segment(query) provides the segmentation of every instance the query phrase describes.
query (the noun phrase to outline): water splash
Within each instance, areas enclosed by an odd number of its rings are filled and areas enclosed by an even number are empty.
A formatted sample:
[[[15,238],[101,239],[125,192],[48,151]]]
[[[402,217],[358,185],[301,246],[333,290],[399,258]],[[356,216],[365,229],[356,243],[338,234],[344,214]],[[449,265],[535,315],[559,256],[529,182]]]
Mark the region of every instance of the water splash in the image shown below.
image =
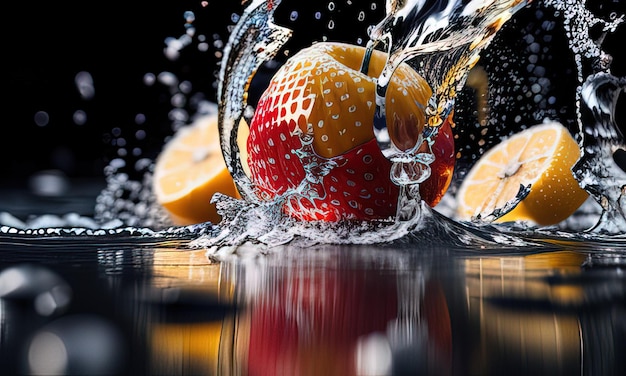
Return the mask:
[[[375,135],[381,150],[392,162],[391,180],[402,187],[400,193],[404,200],[419,199],[419,190],[407,187],[424,182],[430,175],[430,166],[434,161],[432,148],[440,126],[451,117],[457,93],[462,89],[470,70],[478,61],[480,52],[487,46],[506,21],[530,1],[512,0],[479,1],[439,0],[410,0],[402,1],[388,0],[386,4],[387,16],[371,30],[368,49],[372,50],[380,43],[384,43],[389,58],[377,81],[376,102]],[[423,76],[434,90],[426,108],[427,124],[415,144],[408,148],[399,145],[406,145],[406,140],[395,139],[393,135],[407,133],[389,128],[407,126],[400,123],[387,123],[386,118],[386,93],[392,74],[404,62],[409,62]],[[398,215],[402,217],[411,213],[399,208]]]
[[[401,187],[401,197],[398,209],[398,219],[408,220],[417,215],[418,205],[406,205],[420,200],[418,188],[408,186],[424,181],[430,174],[430,164],[435,160],[431,149],[439,128],[451,113],[457,90],[462,86],[470,68],[475,64],[481,51],[501,27],[526,2],[503,0],[489,2],[475,1],[463,4],[459,1],[441,2],[387,1],[387,17],[372,28],[368,45],[370,53],[376,44],[382,41],[388,45],[388,61],[377,82],[377,118],[375,124],[385,121],[385,93],[392,74],[402,62],[411,59],[435,89],[427,110],[429,124],[425,127],[421,137],[414,146],[404,150],[397,148],[402,140],[391,140],[389,134],[406,134],[406,132],[387,132],[386,125],[374,130],[381,149],[393,161],[391,179]],[[246,200],[260,204],[249,177],[244,172],[236,143],[237,128],[245,106],[247,86],[261,63],[273,57],[291,35],[290,30],[274,25],[273,14],[280,2],[255,1],[248,6],[233,33],[225,50],[218,93],[220,104],[220,133],[223,152],[228,168]]]
[[[378,78],[376,95],[377,117],[374,122],[376,138],[383,152],[393,162],[392,179],[402,188],[395,221],[372,223],[378,241],[383,237],[379,227],[390,225],[397,234],[406,234],[415,229],[415,221],[429,214],[421,213],[422,206],[417,185],[428,177],[433,159],[431,148],[439,128],[452,113],[457,95],[464,85],[470,70],[477,62],[483,49],[487,47],[495,35],[512,16],[531,2],[519,0],[467,1],[421,1],[417,0],[397,1],[388,0],[387,5],[387,16],[371,29],[368,48],[371,52],[380,42],[386,46],[388,57],[385,68]],[[222,209],[224,231],[217,238],[200,240],[205,246],[240,243],[252,239],[268,244],[278,244],[294,240],[294,231],[308,233],[306,226],[321,226],[317,224],[296,224],[285,216],[281,208],[290,202],[286,195],[270,203],[260,201],[251,182],[243,171],[235,139],[238,121],[243,115],[248,84],[261,63],[273,57],[291,35],[290,30],[276,26],[273,22],[273,13],[280,2],[256,1],[249,5],[230,38],[222,68],[220,90],[221,135],[224,155],[232,175],[244,194],[244,202],[219,196],[213,199]],[[434,90],[427,109],[428,122],[415,146],[400,148],[401,140],[394,140],[392,135],[406,132],[389,132],[385,116],[385,94],[390,79],[397,66],[406,61],[425,77]],[[606,58],[595,43],[572,42],[571,46],[586,47],[578,50],[578,61],[591,57],[600,57],[594,66],[601,70],[607,68]],[[583,14],[584,3],[573,2],[578,6],[567,8],[568,19],[578,22],[570,24],[569,32],[581,30],[581,22],[589,27],[600,21],[585,13],[585,18],[578,20],[573,16]],[[363,232],[353,230],[359,236],[344,238],[340,235],[330,242],[366,242],[370,229]],[[565,11],[564,5],[549,0],[546,4]],[[605,25],[605,31],[615,30],[617,22]],[[334,234],[342,234],[341,225],[336,225]],[[362,67],[367,67],[367,53]],[[598,108],[608,108],[609,114],[613,105]]]
[[[204,236],[193,242],[191,246],[211,249],[215,252],[227,252],[222,247],[237,246],[249,241],[257,243],[261,247],[273,247],[284,244],[290,244],[298,246],[310,246],[316,244],[373,244],[400,239],[430,223],[434,227],[433,223],[443,219],[434,216],[430,207],[423,200],[404,201],[398,205],[404,210],[413,214],[402,220],[397,219],[360,221],[356,220],[344,220],[336,222],[298,220],[287,215],[285,208],[292,212],[315,214],[318,210],[314,204],[312,208],[310,203],[320,199],[326,199],[326,193],[322,181],[331,169],[342,164],[343,156],[324,158],[314,153],[311,135],[298,132],[300,145],[296,153],[303,162],[305,176],[297,187],[289,189],[271,199],[250,201],[237,199],[217,193],[213,200],[222,219],[219,225],[221,231],[216,235]]]
[[[590,76],[581,87],[581,93],[583,100],[582,111],[591,112],[594,120],[592,125],[583,125],[584,134],[582,151],[582,157],[573,168],[574,176],[579,180],[580,184],[602,207],[602,212],[598,223],[588,231],[612,234],[622,234],[626,232],[626,162],[623,158],[626,152],[626,147],[623,136],[615,122],[614,112],[619,94],[626,88],[626,77],[618,78],[608,73],[597,73]]]
[[[569,234],[541,233],[524,228],[503,226],[496,227],[488,224],[480,226],[456,222],[433,210],[422,200],[407,202],[405,208],[417,214],[406,220],[378,221],[343,221],[339,222],[301,221],[286,217],[281,212],[281,202],[266,202],[262,205],[250,204],[246,207],[242,207],[242,201],[224,196],[218,202],[218,209],[224,218],[214,233],[208,233],[190,241],[188,247],[196,249],[206,249],[208,257],[222,259],[249,254],[250,245],[254,250],[254,255],[271,253],[282,244],[300,248],[308,248],[330,244],[337,245],[377,245],[414,247],[417,241],[421,247],[444,245],[451,248],[481,250],[492,249],[511,250],[552,247],[561,246],[569,240],[574,245],[580,240]],[[607,246],[613,246],[610,242],[606,241]]]
[[[258,245],[259,249],[267,251],[278,245],[287,244],[303,247],[308,247],[319,244],[376,244],[401,239],[415,230],[423,228],[427,223],[422,216],[414,216],[411,221],[346,221],[336,222],[314,221],[300,221],[286,216],[283,212],[283,200],[267,201],[260,205],[256,204],[249,204],[243,207],[241,201],[223,195],[218,202],[218,209],[223,219],[219,226],[221,230],[218,236],[202,236],[192,242],[191,246],[210,249],[210,252],[221,252],[222,247],[229,246],[235,247],[250,241]],[[422,209],[419,211],[431,213],[431,209],[421,201]]]
[[[274,57],[291,35],[291,30],[274,24],[272,15],[282,0],[253,0],[247,7],[233,31],[225,48],[218,83],[219,125],[220,141],[223,155],[228,169],[233,178],[242,197],[247,200],[258,201],[250,180],[246,174],[241,162],[241,154],[236,140],[239,128],[240,121],[244,114],[247,100],[247,93],[251,78],[262,64]]]
[[[243,177],[236,143],[230,144],[240,119],[245,113],[249,80],[261,63],[272,57],[290,36],[289,30],[274,25],[272,14],[281,1],[252,1],[231,37],[222,67],[219,94],[225,157],[231,172],[247,195],[244,201],[222,196],[214,197],[225,219],[219,226],[204,224],[182,228],[167,228],[166,215],[157,209],[156,213],[147,213],[157,208],[151,195],[148,170],[144,182],[135,182],[115,169],[107,173],[110,187],[98,199],[96,229],[87,231],[83,228],[17,229],[6,225],[0,229],[3,234],[33,237],[70,237],[86,235],[102,238],[139,235],[146,238],[177,237],[181,234],[196,239],[191,246],[205,247],[216,253],[227,252],[246,242],[260,243],[260,249],[268,251],[277,244],[291,244],[305,246],[315,244],[373,244],[390,243],[423,244],[429,240],[441,244],[456,244],[474,249],[505,246],[516,247],[551,244],[578,244],[582,241],[600,241],[618,250],[624,243],[610,243],[624,238],[616,236],[605,238],[594,235],[626,233],[624,218],[624,189],[626,182],[620,160],[624,156],[623,137],[615,125],[614,114],[617,98],[625,86],[624,79],[612,76],[610,72],[610,57],[601,50],[601,40],[592,40],[588,28],[599,24],[605,33],[613,32],[622,21],[621,16],[609,21],[600,20],[586,10],[584,1],[555,1],[545,1],[545,6],[551,6],[565,18],[571,48],[575,55],[579,71],[579,124],[584,156],[574,170],[579,181],[603,206],[603,218],[589,234],[569,234],[540,229],[485,225],[476,227],[454,222],[425,206],[416,193],[409,192],[401,197],[399,221],[328,223],[302,223],[286,217],[282,211],[283,201],[255,203],[256,194],[247,177]],[[467,71],[474,60],[467,57],[469,45],[454,41],[440,52],[421,50],[409,62],[438,89],[429,104],[432,114],[441,114],[440,121],[445,115],[447,106],[439,106],[438,97],[452,100],[441,102],[452,107],[456,94],[466,78]],[[398,16],[403,6],[421,4],[426,13],[426,4],[441,4],[445,3],[408,1],[389,4]],[[421,40],[422,44],[434,46],[438,38],[450,42],[440,30]],[[511,4],[522,7],[525,2],[475,2],[463,2],[466,8],[473,4]],[[479,37],[479,41],[488,42],[493,35],[487,34]],[[120,200],[120,190],[129,194],[128,200]],[[417,186],[413,184],[402,188],[410,191]],[[442,7],[442,12],[454,12],[452,8]],[[484,45],[479,43],[474,51],[478,53]],[[435,73],[444,71],[449,74],[439,76]],[[443,28],[447,33],[459,30]],[[112,223],[109,231],[103,224]],[[151,228],[166,228],[162,231],[155,231]],[[467,58],[464,63],[457,60],[463,57]],[[437,130],[436,125],[427,129]],[[108,222],[117,219],[124,222]]]
[[[372,49],[379,43],[384,43],[389,57],[386,65],[378,79],[376,104],[380,117],[385,115],[385,96],[390,79],[397,67],[404,62],[409,62],[427,81],[433,88],[433,94],[428,104],[427,116],[431,127],[440,126],[451,112],[457,92],[465,83],[469,71],[478,61],[480,52],[489,45],[491,40],[509,18],[531,1],[509,0],[481,1],[477,0],[465,2],[458,0],[433,0],[429,1],[419,0],[396,1],[387,0],[387,16],[371,30],[368,48]],[[380,143],[383,150],[392,147],[399,148],[390,138],[391,144],[382,139]]]
[[[614,32],[624,20],[624,15],[614,16],[613,20],[604,20],[592,14],[586,7],[586,0],[544,0],[545,4],[561,14],[564,20],[563,25],[568,36],[569,46],[574,56],[577,69],[577,77],[580,84],[576,91],[578,133],[581,149],[581,157],[572,170],[575,178],[580,182],[581,187],[587,191],[602,207],[602,213],[597,224],[588,230],[592,233],[621,234],[626,233],[626,163],[622,157],[626,152],[626,145],[623,135],[615,121],[615,111],[619,95],[626,87],[626,77],[618,78],[611,74],[612,57],[602,50],[602,43],[607,34]],[[593,27],[601,28],[601,36],[594,41],[590,33]]]

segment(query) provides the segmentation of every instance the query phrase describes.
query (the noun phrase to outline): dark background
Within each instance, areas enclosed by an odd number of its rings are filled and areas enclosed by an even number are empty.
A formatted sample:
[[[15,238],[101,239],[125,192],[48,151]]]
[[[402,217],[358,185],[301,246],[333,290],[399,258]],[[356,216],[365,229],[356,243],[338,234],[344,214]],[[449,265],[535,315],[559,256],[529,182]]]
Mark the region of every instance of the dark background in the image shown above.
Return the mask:
[[[184,0],[155,2],[146,0],[93,2],[76,0],[57,2],[35,0],[15,2],[3,5],[0,17],[3,32],[2,49],[2,79],[0,169],[0,212],[8,212],[21,219],[47,213],[60,214],[75,212],[85,215],[92,214],[96,197],[106,185],[104,167],[114,158],[121,157],[129,163],[124,171],[140,181],[139,173],[132,175],[135,170],[133,163],[144,158],[154,159],[162,147],[165,137],[173,133],[171,115],[171,88],[161,84],[146,85],[143,75],[173,72],[181,82],[187,80],[193,85],[190,94],[215,100],[214,83],[218,60],[213,40],[227,39],[232,13],[241,11],[240,1],[209,2],[205,8],[199,0]],[[179,58],[175,60],[165,57],[166,38],[178,38],[185,34],[185,11],[194,11],[196,36],[203,35],[211,47],[201,52],[196,43],[182,50]],[[51,170],[65,183],[55,192],[42,194],[33,183],[34,177]],[[82,97],[74,80],[79,72],[88,72],[93,78],[94,97]],[[37,121],[37,114],[44,114],[49,118],[42,123]],[[81,112],[85,117],[83,122],[73,118]]]
[[[166,37],[178,37],[185,32],[184,11],[193,10],[197,18],[196,24],[202,26],[212,14],[211,26],[224,35],[230,22],[228,9],[223,5],[236,2],[220,2],[221,16],[216,7],[203,8],[198,1],[170,1],[157,3],[144,0],[95,2],[75,1],[54,2],[37,0],[25,2],[12,2],[2,13],[2,24],[7,28],[3,42],[3,55],[6,90],[2,102],[3,147],[0,152],[0,176],[19,181],[42,169],[60,169],[70,176],[102,176],[104,164],[118,152],[111,140],[119,135],[119,129],[132,148],[134,131],[142,127],[149,137],[156,137],[170,122],[166,114],[171,109],[169,92],[158,85],[149,87],[142,82],[144,74],[171,71],[183,78],[193,78],[194,90],[204,92],[211,96],[215,60],[212,50],[191,59],[168,60],[163,53]],[[95,93],[92,99],[82,98],[74,81],[76,74],[83,71],[89,72],[93,78]],[[47,113],[50,119],[45,126],[36,125],[35,114],[40,111]],[[73,118],[76,111],[84,111],[87,121],[78,125]],[[144,124],[137,124],[135,118],[139,113],[147,116]],[[144,141],[144,149],[163,139]]]
[[[88,180],[96,184],[84,189],[92,197],[104,186],[104,168],[111,159],[121,156],[129,162],[128,171],[132,173],[134,162],[143,158],[154,159],[162,147],[165,138],[172,133],[172,89],[160,84],[145,85],[144,75],[171,71],[182,81],[186,80],[193,86],[187,96],[190,100],[184,108],[190,115],[198,99],[215,100],[215,84],[220,42],[225,43],[233,24],[232,13],[240,14],[243,7],[239,0],[209,1],[205,7],[200,0],[171,0],[157,3],[149,0],[93,2],[73,0],[58,2],[35,0],[4,5],[0,20],[3,30],[2,52],[3,70],[1,109],[2,143],[0,150],[0,211],[15,211],[15,201],[6,192],[29,194],[29,179],[42,170],[56,170],[74,182]],[[372,24],[381,18],[385,7],[371,8],[372,1],[335,2],[336,8],[330,11],[324,2],[284,0],[275,17],[278,23],[294,29],[294,36],[285,48],[295,50],[323,36],[354,43],[366,37],[364,25]],[[563,38],[553,32],[546,51],[539,56],[543,64],[552,68],[551,79],[554,84],[549,94],[559,98],[556,116],[571,118],[573,113],[574,66]],[[166,38],[177,38],[185,33],[185,11],[194,11],[196,35],[205,37],[209,47],[205,52],[197,49],[197,40],[181,51],[180,59],[170,60],[165,56]],[[507,30],[506,25],[493,44],[507,47],[512,56],[509,65],[522,73],[526,69],[529,44],[520,32]],[[539,17],[533,8],[519,12],[510,22],[512,29],[531,34],[541,28],[546,16]],[[621,44],[626,28],[605,40],[605,47],[616,57],[612,69],[616,75],[626,75]],[[536,105],[526,101],[520,93],[510,92],[510,101],[501,101],[501,112],[518,110],[532,122]],[[88,72],[93,79],[94,98],[81,97],[73,78],[80,72]],[[624,11],[624,3],[608,0],[587,4],[601,12]],[[480,59],[486,66],[497,68],[501,65],[498,54],[488,55]],[[354,27],[352,21],[361,10],[365,12],[366,20]],[[49,117],[45,125],[38,125],[35,118],[40,111]],[[472,123],[472,113],[459,110],[457,117]],[[511,89],[506,71],[496,84]],[[82,111],[86,117],[84,123],[75,120],[74,116]],[[300,10],[298,20],[291,20],[291,11],[296,8]],[[272,73],[261,71],[257,77],[266,78]],[[503,126],[514,132],[516,124]],[[520,85],[520,91],[527,90],[528,86]],[[459,104],[467,104],[464,98],[460,98]],[[251,101],[259,94],[253,91]]]

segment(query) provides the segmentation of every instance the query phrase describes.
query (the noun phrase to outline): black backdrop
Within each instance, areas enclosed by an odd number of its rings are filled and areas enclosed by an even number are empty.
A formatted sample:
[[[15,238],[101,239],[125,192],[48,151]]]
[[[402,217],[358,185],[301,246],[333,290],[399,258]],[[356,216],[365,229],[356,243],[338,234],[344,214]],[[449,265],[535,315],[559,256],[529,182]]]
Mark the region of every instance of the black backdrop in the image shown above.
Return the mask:
[[[148,158],[153,155],[170,123],[168,117],[170,93],[163,87],[145,85],[143,79],[144,74],[170,71],[193,82],[194,91],[203,92],[210,98],[214,95],[212,88],[216,59],[211,51],[203,53],[193,48],[182,50],[186,54],[197,54],[193,59],[183,58],[173,61],[166,58],[163,52],[166,37],[179,38],[185,31],[184,11],[193,10],[197,18],[194,24],[199,30],[209,28],[227,36],[227,25],[232,24],[229,14],[241,7],[238,1],[222,1],[219,6],[204,7],[196,0],[155,2],[146,0],[93,2],[73,0],[58,2],[35,0],[4,5],[1,14],[4,36],[2,43],[3,78],[2,120],[2,146],[0,152],[0,182],[22,181],[35,172],[45,169],[60,169],[70,177],[102,177],[104,164],[116,155],[118,147],[111,143],[120,130],[132,149],[135,141]],[[95,95],[91,98],[81,97],[73,78],[80,72],[87,72],[92,76]],[[38,112],[48,114],[46,125],[38,125],[35,119]],[[133,134],[140,129],[146,130],[147,138],[139,142]],[[86,115],[84,123],[73,118],[82,112]],[[147,119],[140,125],[136,119],[139,113]]]

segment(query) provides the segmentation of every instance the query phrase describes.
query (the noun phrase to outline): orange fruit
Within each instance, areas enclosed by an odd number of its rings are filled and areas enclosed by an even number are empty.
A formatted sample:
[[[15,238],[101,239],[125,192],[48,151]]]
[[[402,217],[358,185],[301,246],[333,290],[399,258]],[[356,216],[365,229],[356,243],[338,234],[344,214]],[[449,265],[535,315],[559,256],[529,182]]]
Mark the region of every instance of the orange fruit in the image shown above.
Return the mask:
[[[359,70],[366,48],[345,43],[319,42],[296,53],[276,72],[260,99],[251,122],[248,149],[251,177],[263,199],[272,200],[278,195],[289,194],[285,209],[289,215],[302,220],[322,220],[326,221],[384,219],[395,215],[399,189],[390,179],[391,163],[382,153],[375,138],[374,127],[376,78],[380,75],[388,56],[383,52],[374,50],[366,75]],[[425,107],[432,92],[427,82],[407,64],[401,64],[392,76],[387,92],[386,119],[390,137],[403,152],[414,146],[426,122]],[[420,195],[430,206],[435,206],[449,186],[455,161],[454,142],[448,118],[439,131],[433,150],[436,159],[431,166],[433,172],[428,181],[421,185]]]
[[[471,220],[479,216],[483,219],[515,198],[522,186],[531,185],[529,194],[523,199],[513,209],[495,220],[499,222],[512,221],[526,221],[543,226],[555,224],[567,218],[587,199],[588,193],[580,187],[577,180],[573,177],[571,169],[580,157],[580,147],[565,127],[556,121],[531,127],[504,140],[487,151],[472,167],[462,182],[457,193],[457,217],[461,220]]]
[[[177,131],[174,135],[165,145],[155,162],[153,178],[153,191],[157,201],[169,214],[173,223],[177,225],[186,225],[210,221],[217,224],[221,219],[214,204],[210,203],[211,198],[217,192],[233,197],[240,198],[238,191],[224,161],[220,145],[217,116],[212,114],[198,119],[191,124]],[[239,128],[238,142],[245,162],[246,154],[245,144],[248,134],[248,128],[246,124],[242,124]]]

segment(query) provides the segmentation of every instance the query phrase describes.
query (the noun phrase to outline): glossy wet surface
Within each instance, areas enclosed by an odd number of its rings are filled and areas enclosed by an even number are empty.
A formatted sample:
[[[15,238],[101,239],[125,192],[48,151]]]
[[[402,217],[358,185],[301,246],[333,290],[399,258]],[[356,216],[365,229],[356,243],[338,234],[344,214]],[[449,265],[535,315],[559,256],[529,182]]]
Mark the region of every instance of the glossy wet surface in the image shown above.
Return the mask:
[[[268,256],[240,257],[218,261],[207,258],[204,250],[186,248],[187,240],[111,236],[37,239],[5,235],[0,238],[0,344],[3,373],[54,373],[158,375],[238,374],[259,375],[388,375],[419,374],[442,375],[490,374],[617,375],[626,367],[626,258],[622,252],[595,250],[586,252],[557,248],[538,252],[440,249],[415,245],[387,247],[359,246],[324,246],[309,249],[277,248]]]

